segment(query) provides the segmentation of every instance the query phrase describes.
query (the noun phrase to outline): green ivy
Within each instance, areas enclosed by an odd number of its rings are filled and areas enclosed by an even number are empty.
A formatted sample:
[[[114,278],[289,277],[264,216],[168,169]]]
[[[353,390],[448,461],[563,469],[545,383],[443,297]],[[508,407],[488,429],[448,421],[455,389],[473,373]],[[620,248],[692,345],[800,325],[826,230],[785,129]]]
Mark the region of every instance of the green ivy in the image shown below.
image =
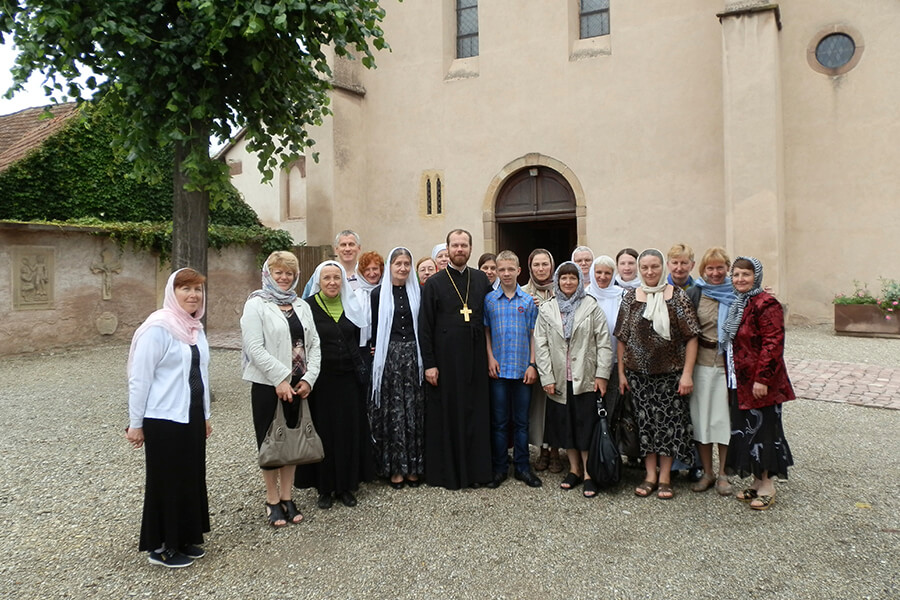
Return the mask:
[[[41,221],[36,223],[47,225],[85,227],[90,234],[106,236],[118,244],[123,249],[130,245],[135,252],[140,251],[158,253],[161,264],[170,259],[172,246],[172,222],[107,222],[94,218],[82,218],[63,221]],[[257,256],[257,266],[261,267],[264,261],[273,251],[280,250],[292,251],[294,243],[290,234],[286,231],[271,229],[260,225],[244,226],[222,225],[209,225],[209,247],[219,251],[231,246],[259,245],[260,250]],[[35,220],[26,222],[34,225]]]
[[[109,116],[86,105],[63,129],[43,142],[38,149],[13,165],[0,175],[0,218],[21,221],[67,221],[71,219],[94,219],[104,222],[159,222],[172,220],[173,185],[172,176],[174,157],[172,147],[161,147],[154,149],[156,169],[148,172],[142,181],[132,175],[132,164],[113,149],[114,124]],[[255,212],[245,203],[236,189],[229,185],[227,200],[210,209],[210,224],[249,227],[261,225]]]

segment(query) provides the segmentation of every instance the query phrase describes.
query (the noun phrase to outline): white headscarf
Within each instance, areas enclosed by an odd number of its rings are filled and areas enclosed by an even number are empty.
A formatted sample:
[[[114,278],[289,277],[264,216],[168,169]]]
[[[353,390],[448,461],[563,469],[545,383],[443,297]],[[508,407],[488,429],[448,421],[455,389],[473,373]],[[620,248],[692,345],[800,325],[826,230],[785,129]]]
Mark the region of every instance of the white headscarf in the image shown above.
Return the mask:
[[[376,407],[380,407],[380,389],[394,315],[394,305],[393,286],[390,267],[395,253],[399,250],[406,250],[410,255],[411,267],[414,263],[411,254],[406,247],[396,247],[388,255],[388,262],[383,273],[379,295],[379,311],[377,329],[380,334],[376,340],[373,364],[373,400]],[[417,345],[417,354],[419,374],[419,381],[421,385],[423,373],[423,366],[418,339],[418,316],[421,299],[421,290],[412,269],[404,285],[409,302],[412,315],[414,333]]]
[[[647,301],[642,317],[652,321],[654,331],[667,340],[671,340],[669,314],[665,299],[665,291],[667,284],[667,275],[666,262],[662,254],[659,250],[651,248],[643,250],[638,258],[638,267],[640,264],[640,260],[646,256],[654,256],[659,258],[662,266],[662,272],[659,283],[655,286],[651,287],[645,284],[641,277],[641,288],[647,296]]]
[[[133,336],[127,365],[129,373],[135,349],[140,337],[149,329],[156,326],[164,328],[175,338],[190,345],[196,344],[199,336],[199,332],[203,329],[202,318],[205,313],[206,299],[206,288],[204,284],[203,303],[192,316],[181,307],[176,298],[174,284],[177,274],[184,269],[179,269],[170,274],[165,287],[163,308],[156,310],[138,327]]]
[[[612,346],[614,350],[616,346],[616,339],[612,334],[615,330],[619,308],[623,297],[624,290],[614,284],[614,280],[605,288],[600,288],[596,280],[595,274],[596,266],[601,265],[612,268],[615,275],[615,261],[610,257],[606,255],[601,255],[594,260],[591,275],[591,281],[587,293],[596,299],[606,318],[611,338]],[[614,351],[613,356],[617,354]]]
[[[371,300],[370,296],[372,291],[378,284],[369,283],[367,279],[357,269],[357,277],[356,281],[359,286],[354,290],[358,301],[364,314],[367,325],[360,328],[360,337],[359,346],[365,346],[371,336]]]
[[[447,249],[446,243],[441,243],[434,246],[432,250],[431,256],[432,260],[436,261],[439,253]]]
[[[579,268],[581,268],[575,260],[575,254],[582,252],[586,252],[590,254],[591,258],[591,269],[593,268],[594,254],[590,248],[586,246],[578,246],[573,250],[571,258],[571,262],[575,263]],[[582,277],[583,284],[588,287],[593,278],[592,273],[590,273],[586,276]]]
[[[322,269],[327,266],[335,266],[339,268],[341,273],[341,287],[340,296],[341,302],[344,312],[348,319],[361,329],[367,326],[364,312],[353,289],[347,279],[346,273],[343,267],[339,262],[332,260],[326,260],[319,264],[316,268],[312,277],[312,284],[310,292],[310,298],[321,291],[320,279]]]

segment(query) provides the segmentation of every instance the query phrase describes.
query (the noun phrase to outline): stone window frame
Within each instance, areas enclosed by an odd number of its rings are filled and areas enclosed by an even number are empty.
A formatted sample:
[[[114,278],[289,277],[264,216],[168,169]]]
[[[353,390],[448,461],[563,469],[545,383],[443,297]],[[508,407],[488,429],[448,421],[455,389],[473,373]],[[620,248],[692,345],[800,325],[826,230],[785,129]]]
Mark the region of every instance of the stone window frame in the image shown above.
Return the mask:
[[[833,77],[845,74],[854,68],[860,62],[865,46],[863,38],[860,32],[848,24],[833,24],[818,31],[812,38],[807,48],[807,61],[810,67],[816,72]],[[846,35],[854,41],[855,49],[853,56],[846,64],[836,68],[830,68],[820,64],[816,56],[816,51],[821,41],[828,36],[837,33]]]
[[[446,211],[444,174],[442,170],[427,170],[422,172],[419,189],[419,212],[422,217],[427,218],[441,218],[445,215]]]
[[[585,38],[581,38],[581,0],[568,0],[568,17],[569,61],[573,62],[600,57],[610,56],[612,54],[611,47],[613,34],[610,25],[610,32],[603,35]],[[612,0],[609,7],[610,23],[612,22],[612,15],[614,8]]]

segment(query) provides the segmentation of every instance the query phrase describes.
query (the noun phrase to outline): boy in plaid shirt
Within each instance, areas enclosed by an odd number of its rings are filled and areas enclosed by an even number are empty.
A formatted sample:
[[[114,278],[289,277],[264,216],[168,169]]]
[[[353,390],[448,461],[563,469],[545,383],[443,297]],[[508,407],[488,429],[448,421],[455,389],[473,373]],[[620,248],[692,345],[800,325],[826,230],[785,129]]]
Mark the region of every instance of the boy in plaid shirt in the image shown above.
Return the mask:
[[[496,258],[497,272],[501,287],[487,294],[484,303],[484,317],[490,381],[492,456],[493,479],[487,486],[495,489],[507,478],[509,465],[507,448],[509,421],[513,421],[514,477],[532,487],[539,487],[543,484],[530,468],[528,438],[531,384],[537,380],[537,370],[534,363],[533,332],[538,310],[531,295],[523,291],[516,281],[520,271],[518,257],[512,252],[503,250]]]

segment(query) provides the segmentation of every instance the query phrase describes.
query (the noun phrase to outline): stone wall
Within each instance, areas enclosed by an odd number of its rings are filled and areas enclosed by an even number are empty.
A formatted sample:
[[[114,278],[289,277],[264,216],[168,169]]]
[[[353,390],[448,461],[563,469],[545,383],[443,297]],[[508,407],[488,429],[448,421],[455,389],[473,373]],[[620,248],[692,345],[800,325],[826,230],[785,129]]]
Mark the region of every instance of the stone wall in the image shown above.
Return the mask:
[[[124,249],[94,228],[0,223],[0,356],[63,347],[99,345],[114,340],[118,342],[128,341],[137,327],[154,310],[162,305],[163,289],[170,272],[167,267],[160,269],[157,255],[140,250]],[[209,254],[207,330],[220,332],[238,331],[241,310],[249,292],[259,287],[259,271],[256,265],[257,247],[241,247],[218,252],[212,249]]]

